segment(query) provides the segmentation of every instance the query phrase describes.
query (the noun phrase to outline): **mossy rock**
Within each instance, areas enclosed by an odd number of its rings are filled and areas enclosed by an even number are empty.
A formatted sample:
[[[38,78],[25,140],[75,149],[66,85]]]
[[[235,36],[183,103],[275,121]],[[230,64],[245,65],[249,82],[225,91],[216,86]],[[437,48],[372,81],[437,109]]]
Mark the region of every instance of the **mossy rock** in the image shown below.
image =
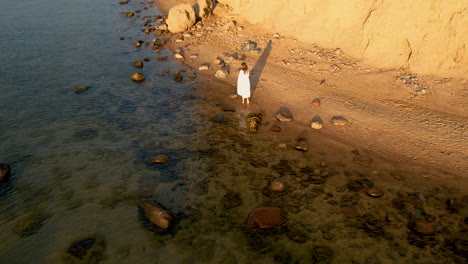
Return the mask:
[[[86,238],[78,240],[74,242],[69,246],[64,254],[63,259],[63,263],[72,264],[95,264],[100,262],[105,259],[105,243],[103,239],[96,235],[94,235]]]
[[[30,236],[37,233],[42,226],[44,222],[48,217],[40,213],[36,212],[35,212],[19,219],[16,223],[12,230],[14,234],[15,234],[21,237],[25,237]]]

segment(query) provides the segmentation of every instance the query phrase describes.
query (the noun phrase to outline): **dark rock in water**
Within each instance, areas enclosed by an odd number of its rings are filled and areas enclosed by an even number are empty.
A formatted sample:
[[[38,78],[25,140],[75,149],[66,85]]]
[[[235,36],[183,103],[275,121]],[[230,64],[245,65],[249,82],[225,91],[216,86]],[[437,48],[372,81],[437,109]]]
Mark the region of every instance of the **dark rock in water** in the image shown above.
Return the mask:
[[[157,57],[156,60],[159,61],[165,61],[169,59],[166,57]]]
[[[254,51],[257,47],[257,43],[253,41],[249,41],[247,42],[243,44],[242,43],[241,49],[243,52]]]
[[[155,157],[151,159],[150,158],[150,163],[155,164],[164,164],[170,161],[169,160],[169,159],[167,155],[159,155]]]
[[[133,17],[134,15],[134,13],[132,12],[127,12],[126,15],[128,17]]]
[[[225,194],[221,200],[221,203],[225,209],[231,209],[240,206],[242,203],[242,199],[241,199],[239,194],[231,191],[227,191],[229,192]]]
[[[170,226],[174,220],[175,218],[171,213],[159,205],[153,202],[149,201],[144,201],[139,204],[139,207],[143,209],[144,211],[145,217],[152,223],[163,230],[167,230]]]
[[[177,82],[182,82],[183,80],[183,76],[179,74],[176,75],[172,78]]]
[[[222,108],[223,111],[226,112],[235,112],[236,110],[234,107],[226,105],[223,105]]]
[[[88,85],[87,87],[81,88],[75,88],[75,93],[78,93],[76,94],[84,92],[90,89],[90,88]]]
[[[268,162],[264,160],[255,160],[249,163],[251,164],[251,165],[256,168],[262,167],[266,167],[268,166]]]
[[[298,140],[296,145],[295,148],[295,149],[300,151],[307,152],[309,148],[309,145],[306,140],[301,138],[301,139]]]
[[[15,224],[12,230],[15,234],[21,237],[25,237],[30,236],[37,233],[42,226],[47,217],[39,213],[32,213],[18,220]]]
[[[64,257],[64,263],[69,263],[73,264],[84,263],[96,264],[101,262],[105,257],[104,252],[105,254],[105,242],[97,236],[92,236],[87,238],[73,242],[68,249]]]
[[[332,263],[333,256],[333,252],[330,248],[323,246],[317,246],[312,249],[312,257],[313,263],[324,263],[322,264],[328,263]]]
[[[132,81],[137,82],[141,82],[145,80],[145,76],[143,74],[139,73],[135,73],[130,77]]]
[[[83,140],[91,140],[97,138],[99,134],[99,132],[97,129],[93,128],[89,128],[87,129],[80,130],[76,132],[75,132],[73,136],[78,139]]]
[[[0,182],[3,182],[7,180],[10,175],[11,169],[11,167],[7,164],[0,164]]]
[[[138,68],[142,68],[144,66],[143,62],[139,60],[140,61],[135,61],[133,64],[134,66]]]
[[[273,171],[274,170],[281,175],[285,175],[287,174],[291,175],[295,175],[295,173],[291,166],[289,164],[288,160],[279,160],[281,161],[277,164],[272,166]]]
[[[124,40],[126,38],[124,36],[120,36],[120,40]]]
[[[281,225],[286,222],[285,215],[281,207],[259,207],[250,213],[246,225],[248,228],[257,229],[266,229],[280,226]]]
[[[129,1],[119,1],[119,4],[123,5],[128,4]]]
[[[224,115],[220,114],[218,115],[217,115],[209,120],[211,121],[211,122],[223,124],[223,123],[227,123],[228,121],[225,117]]]
[[[373,161],[373,159],[367,155],[355,155],[352,161],[357,164],[367,167],[370,167]]]
[[[454,198],[451,198],[446,201],[447,208],[450,212],[454,213],[458,213],[460,209],[461,210],[464,207],[458,199]]]
[[[146,58],[142,59],[146,62],[148,62],[152,60],[149,58]]]
[[[303,243],[307,241],[308,238],[305,231],[298,228],[288,228],[287,235],[290,239],[294,241],[299,243]]]

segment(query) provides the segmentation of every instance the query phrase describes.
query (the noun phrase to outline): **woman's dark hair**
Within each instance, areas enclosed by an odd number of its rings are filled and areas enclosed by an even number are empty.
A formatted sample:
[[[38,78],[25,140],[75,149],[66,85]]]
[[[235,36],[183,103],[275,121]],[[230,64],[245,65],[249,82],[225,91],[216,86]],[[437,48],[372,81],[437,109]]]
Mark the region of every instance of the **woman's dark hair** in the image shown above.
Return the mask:
[[[246,63],[244,61],[241,65],[241,66],[245,66],[245,69],[243,69],[245,75],[249,69],[248,68]]]

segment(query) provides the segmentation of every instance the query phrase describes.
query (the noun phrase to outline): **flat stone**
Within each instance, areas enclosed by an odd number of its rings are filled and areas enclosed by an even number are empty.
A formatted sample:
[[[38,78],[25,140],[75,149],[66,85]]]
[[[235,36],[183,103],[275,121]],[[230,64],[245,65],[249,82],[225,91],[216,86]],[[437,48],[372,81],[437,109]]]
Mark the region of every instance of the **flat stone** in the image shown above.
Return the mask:
[[[159,155],[155,157],[150,159],[150,162],[154,164],[164,164],[170,161],[169,160],[169,159],[167,155]]]
[[[127,12],[126,15],[128,17],[133,17],[134,15],[134,13],[132,12]]]
[[[165,61],[169,59],[166,57],[157,57],[156,60],[159,61]]]
[[[270,130],[276,132],[280,132],[282,130],[281,127],[280,127],[277,125],[274,124],[272,125]]]
[[[275,115],[275,119],[276,118],[281,122],[289,122],[293,121],[293,117],[288,113],[284,112],[280,112]]]
[[[372,197],[381,197],[385,194],[382,191],[374,187],[373,187],[366,189],[366,194]]]
[[[187,77],[193,79],[195,79],[197,77],[196,74],[192,73],[187,74]]]
[[[332,116],[331,122],[333,125],[338,126],[345,126],[349,124],[349,121],[345,118],[341,116],[334,116],[333,118]]]
[[[309,146],[309,145],[306,140],[302,139],[298,141],[295,148],[297,150],[306,152],[307,150],[308,152]]]
[[[259,207],[250,213],[247,222],[246,226],[250,228],[268,229],[269,228],[276,227],[282,224],[286,221],[282,208],[278,207]]]
[[[370,156],[366,155],[355,155],[352,161],[357,164],[367,167],[370,167],[373,161],[373,160]]]
[[[82,88],[75,88],[75,93],[78,93],[76,94],[81,93],[82,93],[90,89],[88,88],[90,87],[86,87]]]
[[[415,220],[410,223],[410,228],[414,231],[420,234],[425,235],[431,235],[435,233],[436,231],[434,228],[433,224],[422,220]]]
[[[209,69],[209,66],[207,65],[202,65],[197,69],[200,71],[204,71]]]
[[[0,182],[6,181],[10,175],[11,169],[11,167],[7,164],[0,164]]]

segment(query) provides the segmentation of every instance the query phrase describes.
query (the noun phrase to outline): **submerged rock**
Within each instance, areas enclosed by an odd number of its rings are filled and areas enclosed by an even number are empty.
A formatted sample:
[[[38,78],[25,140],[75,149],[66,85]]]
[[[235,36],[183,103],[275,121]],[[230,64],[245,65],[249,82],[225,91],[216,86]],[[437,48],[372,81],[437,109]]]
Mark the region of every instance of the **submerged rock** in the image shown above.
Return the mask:
[[[145,76],[143,74],[139,73],[135,73],[130,77],[132,81],[137,82],[141,82],[145,80]]]
[[[275,115],[275,119],[276,118],[281,122],[289,122],[293,121],[293,119],[292,114],[291,114],[287,112],[283,111],[284,112],[280,112]]]
[[[180,74],[176,74],[173,78],[174,81],[178,82],[182,82],[183,80],[183,76]]]
[[[153,164],[164,164],[170,161],[169,160],[169,159],[167,155],[159,155],[155,157],[151,159],[150,158],[150,162]]]
[[[312,257],[313,263],[332,263],[333,256],[333,252],[330,248],[323,246],[317,246],[312,249]]]
[[[0,182],[4,182],[5,181],[9,178],[11,170],[11,167],[7,164],[0,164]]]
[[[21,237],[25,237],[30,236],[37,233],[42,226],[47,217],[40,213],[32,213],[18,220],[15,224],[12,230],[14,234],[15,234]]]
[[[282,225],[286,220],[282,208],[278,207],[259,207],[250,213],[246,225],[248,228],[257,229],[266,229],[276,227]]]
[[[144,66],[143,62],[139,60],[140,61],[135,61],[133,64],[134,66],[138,68],[142,68]]]
[[[84,92],[90,89],[90,87],[85,87],[83,88],[75,88],[75,93],[78,93],[76,94]]]
[[[414,231],[419,234],[424,235],[431,235],[435,234],[436,230],[434,228],[433,224],[422,220],[415,220],[411,222],[409,227]]]
[[[159,61],[165,61],[169,59],[166,57],[157,57],[156,60]]]
[[[296,150],[307,152],[309,148],[309,145],[306,140],[301,138],[301,139],[298,140],[295,147]]]
[[[132,12],[127,12],[126,15],[128,17],[133,17],[134,15],[134,13]]]
[[[164,209],[164,208],[153,202],[149,201],[144,201],[139,204],[139,207],[143,209],[144,211],[145,217],[152,223],[160,228],[164,230],[167,230],[170,226],[174,220],[174,216],[168,211]]]
[[[119,1],[119,4],[123,5],[128,4],[129,1]]]
[[[64,263],[72,263],[70,264],[79,263],[88,263],[93,264],[100,263],[105,257],[104,252],[105,254],[105,244],[104,240],[96,236],[90,236],[90,237],[73,242],[68,249],[64,257]]]
[[[270,190],[276,192],[281,192],[286,190],[286,183],[282,181],[278,180],[273,180],[269,185]]]
[[[223,197],[221,200],[221,203],[225,209],[231,209],[239,206],[242,204],[242,200],[239,194],[231,191],[228,191]]]

